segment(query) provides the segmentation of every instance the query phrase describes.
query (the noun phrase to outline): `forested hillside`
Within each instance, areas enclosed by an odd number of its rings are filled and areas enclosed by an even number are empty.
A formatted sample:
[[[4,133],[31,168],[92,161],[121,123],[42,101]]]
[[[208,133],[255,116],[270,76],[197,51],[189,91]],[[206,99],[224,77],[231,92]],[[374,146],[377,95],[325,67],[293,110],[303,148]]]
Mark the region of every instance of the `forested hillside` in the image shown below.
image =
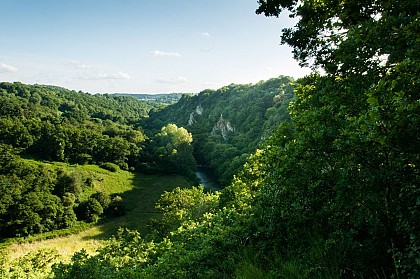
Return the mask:
[[[60,167],[54,167],[58,161],[70,164],[93,164],[116,173],[120,169],[142,171],[144,164],[141,154],[148,139],[138,124],[139,120],[148,116],[149,110],[163,106],[155,103],[149,103],[126,96],[94,95],[67,90],[59,87],[38,85],[28,85],[17,83],[0,83],[0,217],[2,221],[0,225],[1,239],[19,236],[25,236],[67,228],[75,227],[77,221],[96,222],[100,216],[117,216],[125,213],[120,202],[94,189],[94,184],[101,184],[92,173],[69,171]],[[188,176],[194,180],[195,161],[192,157],[191,135],[184,129],[171,125],[172,129],[164,134],[158,134],[156,139],[162,139],[165,148],[178,148],[185,164],[178,164],[176,169],[162,170],[163,165],[172,165],[181,156],[175,155],[161,156],[152,167],[148,165],[148,170],[165,173],[181,173]],[[147,152],[160,153],[149,148]],[[49,167],[40,161],[51,163]],[[152,148],[160,149],[160,145]],[[35,160],[29,162],[28,157]]]
[[[140,118],[147,116],[148,111],[153,107],[149,104],[140,102],[128,97],[111,97],[104,95],[92,95],[80,92],[74,92],[60,88],[47,86],[31,86],[18,83],[0,83],[0,109],[0,143],[10,145],[21,153],[42,159],[56,161],[64,161],[72,163],[94,163],[98,164],[108,162],[114,163],[125,169],[136,166],[139,153],[145,140],[143,132],[132,125]]]
[[[156,133],[162,126],[172,123],[185,128],[193,134],[194,155],[199,165],[203,165],[210,168],[223,185],[227,185],[245,162],[247,157],[255,151],[259,144],[263,142],[279,124],[290,119],[287,108],[289,103],[294,97],[292,84],[293,78],[281,76],[267,81],[262,81],[256,84],[240,85],[232,84],[216,90],[205,90],[197,94],[184,94],[178,103],[157,111],[151,111],[150,116],[141,122],[145,130]]]

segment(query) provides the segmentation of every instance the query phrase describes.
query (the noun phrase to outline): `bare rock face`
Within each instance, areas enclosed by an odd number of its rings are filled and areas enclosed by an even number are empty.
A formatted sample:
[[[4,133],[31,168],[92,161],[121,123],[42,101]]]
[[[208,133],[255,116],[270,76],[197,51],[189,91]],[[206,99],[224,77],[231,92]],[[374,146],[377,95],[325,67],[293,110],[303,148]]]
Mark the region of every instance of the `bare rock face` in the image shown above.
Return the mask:
[[[195,118],[194,119],[194,114],[201,115],[202,115],[203,111],[203,107],[202,109],[201,105],[198,105],[195,110],[196,111],[191,112],[189,117],[188,124],[186,125],[190,126],[196,123],[197,122]]]
[[[220,133],[225,141],[226,139],[227,141],[229,132],[234,132],[234,128],[229,121],[223,118],[223,115],[221,115],[219,120],[218,121],[214,126],[211,134],[214,135],[220,132]]]
[[[191,112],[189,117],[188,124],[186,125],[190,126],[194,124],[195,122],[196,124],[196,121],[194,117],[194,112]]]
[[[199,115],[202,115],[203,111],[203,107],[202,109],[201,105],[198,105],[196,108],[195,112]]]

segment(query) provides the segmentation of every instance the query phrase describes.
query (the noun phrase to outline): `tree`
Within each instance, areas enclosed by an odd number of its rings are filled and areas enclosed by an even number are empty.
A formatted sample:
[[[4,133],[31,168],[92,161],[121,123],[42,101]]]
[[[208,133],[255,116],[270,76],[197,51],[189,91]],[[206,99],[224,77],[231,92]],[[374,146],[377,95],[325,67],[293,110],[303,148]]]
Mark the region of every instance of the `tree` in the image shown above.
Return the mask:
[[[95,157],[98,162],[112,162],[116,164],[123,169],[127,169],[128,167],[127,161],[130,154],[130,143],[126,140],[119,136],[114,137],[106,137],[101,141],[99,145],[99,149]]]
[[[286,9],[290,12],[290,17],[298,18],[299,21],[294,28],[283,28],[282,43],[292,46],[295,58],[303,65],[309,65],[315,67],[321,67],[329,74],[351,74],[374,73],[379,70],[383,71],[406,58],[407,50],[410,49],[418,53],[416,37],[418,36],[418,13],[420,9],[418,1],[409,0],[379,1],[370,0],[362,2],[358,1],[312,0],[307,1],[285,0],[259,0],[259,7],[256,12],[268,16],[277,16]]]
[[[60,228],[60,221],[63,215],[64,209],[60,199],[58,197],[47,192],[30,192],[23,195],[19,202],[14,205],[13,210],[14,215],[10,223],[11,228],[16,234],[27,235],[49,231]]]
[[[111,201],[111,199],[109,195],[102,191],[98,192],[97,192],[91,195],[91,198],[93,198],[97,200],[103,208],[104,209],[105,209],[110,205]]]
[[[67,173],[63,170],[59,170],[58,175],[57,182],[54,189],[54,194],[55,194],[60,197],[68,196],[69,193],[73,194],[77,199],[83,191],[83,185],[82,178],[80,174],[80,173],[75,172],[71,173]]]
[[[177,188],[171,192],[167,192],[163,193],[155,207],[164,213],[163,221],[177,228],[182,223],[188,220],[196,221],[201,219],[205,213],[215,212],[218,207],[218,198],[220,194],[219,192],[213,193],[205,193],[203,186],[193,187],[189,189],[185,189]]]
[[[96,222],[101,214],[103,213],[103,208],[99,201],[92,197],[89,198],[89,199],[80,203],[76,209],[76,214],[78,218],[82,220],[86,220],[90,222]]]
[[[193,154],[193,148],[191,144],[193,140],[192,134],[182,127],[178,128],[175,124],[169,124],[161,128],[163,129],[156,135],[157,153],[160,159],[160,163],[165,170],[171,172],[175,172],[192,177],[194,177],[193,171],[195,171],[196,163]]]
[[[420,137],[419,124],[420,106],[419,99],[420,50],[419,13],[420,7],[418,1],[331,1],[259,0],[260,6],[256,13],[277,16],[285,9],[300,20],[295,27],[283,30],[282,42],[293,47],[295,57],[301,64],[324,69],[325,75],[314,74],[301,80],[296,90],[297,98],[291,106],[292,127],[283,127],[273,136],[262,161],[266,168],[266,176],[259,202],[259,235],[287,257],[294,255],[306,264],[319,256],[320,249],[333,258],[340,253],[341,261],[327,261],[323,258],[317,258],[318,270],[336,270],[336,274],[351,276],[358,273],[368,277],[374,276],[376,270],[382,270],[386,276],[418,277],[420,273],[416,259],[420,258],[420,241],[416,233],[420,228],[415,220],[419,218],[419,206],[415,197],[419,195]],[[276,241],[267,241],[271,237]]]

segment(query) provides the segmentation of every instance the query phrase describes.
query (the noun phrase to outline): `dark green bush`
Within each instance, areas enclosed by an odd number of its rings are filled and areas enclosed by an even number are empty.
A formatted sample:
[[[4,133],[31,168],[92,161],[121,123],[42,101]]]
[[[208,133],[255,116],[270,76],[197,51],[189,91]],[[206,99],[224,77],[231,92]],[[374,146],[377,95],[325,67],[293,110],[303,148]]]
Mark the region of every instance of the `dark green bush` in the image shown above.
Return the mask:
[[[84,220],[90,222],[95,222],[98,220],[98,216],[102,214],[103,212],[103,208],[99,201],[92,197],[89,198],[89,199],[80,203],[77,207],[75,211],[76,211],[77,218],[80,220]]]
[[[112,200],[108,207],[106,208],[105,213],[107,216],[114,217],[123,216],[126,214],[127,210],[126,205],[123,199],[119,196],[115,196]]]

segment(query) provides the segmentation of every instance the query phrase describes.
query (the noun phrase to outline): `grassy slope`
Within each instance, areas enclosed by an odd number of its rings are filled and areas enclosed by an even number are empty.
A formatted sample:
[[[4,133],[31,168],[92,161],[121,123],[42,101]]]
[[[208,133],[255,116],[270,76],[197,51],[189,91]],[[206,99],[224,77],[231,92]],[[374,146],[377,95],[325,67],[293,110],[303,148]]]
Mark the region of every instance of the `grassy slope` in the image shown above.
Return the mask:
[[[180,176],[154,175],[146,175],[138,173],[133,173],[121,170],[115,173],[103,169],[95,165],[73,166],[62,163],[57,163],[51,164],[45,163],[49,169],[54,169],[61,168],[67,171],[77,171],[82,172],[84,176],[93,178],[94,189],[98,190],[102,190],[110,194],[119,193],[126,202],[128,210],[127,215],[117,218],[110,219],[90,227],[80,232],[67,236],[44,240],[37,240],[31,243],[26,241],[22,243],[18,243],[12,244],[5,248],[8,255],[12,258],[16,258],[28,253],[36,251],[40,249],[52,249],[56,250],[63,256],[64,260],[69,259],[71,255],[83,248],[90,253],[94,252],[96,248],[100,246],[102,241],[116,233],[119,227],[126,227],[132,229],[136,229],[142,232],[150,219],[160,216],[154,207],[161,194],[165,191],[170,191],[177,187],[187,187],[191,185],[189,181]],[[34,164],[40,164],[39,162],[31,161]]]

